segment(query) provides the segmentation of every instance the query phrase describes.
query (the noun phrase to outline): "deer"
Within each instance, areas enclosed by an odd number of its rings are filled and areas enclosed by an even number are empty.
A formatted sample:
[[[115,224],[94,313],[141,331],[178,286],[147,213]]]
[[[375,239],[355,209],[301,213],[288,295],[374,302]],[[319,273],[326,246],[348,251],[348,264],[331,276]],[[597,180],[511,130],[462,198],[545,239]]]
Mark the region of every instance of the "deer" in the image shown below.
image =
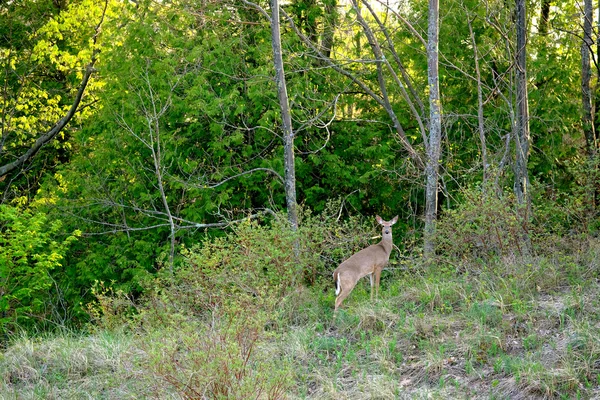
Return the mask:
[[[388,262],[393,245],[392,238],[392,226],[398,221],[398,215],[389,221],[385,221],[378,215],[376,215],[376,220],[382,227],[382,238],[380,242],[363,249],[354,254],[340,264],[333,273],[333,277],[336,288],[335,294],[336,294],[334,313],[336,313],[341,304],[344,300],[351,292],[359,280],[369,274],[371,287],[371,301],[373,301],[373,289],[375,288],[376,297],[378,297],[380,279],[381,273]]]

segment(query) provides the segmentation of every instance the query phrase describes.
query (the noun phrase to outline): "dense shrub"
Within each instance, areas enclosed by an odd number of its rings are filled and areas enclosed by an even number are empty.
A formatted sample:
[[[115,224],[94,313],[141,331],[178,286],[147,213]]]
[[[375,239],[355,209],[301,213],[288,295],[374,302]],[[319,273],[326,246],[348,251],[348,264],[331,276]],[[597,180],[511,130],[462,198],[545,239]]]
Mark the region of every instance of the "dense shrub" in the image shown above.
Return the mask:
[[[332,285],[331,274],[339,262],[353,252],[367,245],[371,228],[356,217],[341,223],[324,213],[319,215],[305,214],[298,232],[291,232],[285,217],[280,215],[269,221],[245,221],[232,227],[230,232],[222,237],[208,239],[190,248],[182,248],[183,259],[172,275],[166,270],[148,284],[145,300],[147,304],[141,307],[141,316],[149,320],[157,317],[173,319],[177,315],[198,318],[217,309],[226,309],[229,314],[254,312],[252,310],[269,310],[275,308],[285,295],[304,285]],[[112,314],[111,310],[106,310],[108,315]]]
[[[60,220],[48,221],[44,214],[27,209],[6,205],[0,205],[0,337],[13,333],[17,330],[28,329],[39,326],[63,323],[59,315],[65,311],[62,306],[52,273],[54,269],[61,266],[62,261],[70,245],[80,233],[77,231],[66,237],[60,237],[61,224]]]
[[[491,256],[521,256],[527,252],[525,239],[528,234],[527,218],[525,206],[518,205],[512,192],[499,195],[491,190],[479,187],[463,189],[462,195],[466,199],[455,209],[448,210],[438,222],[438,252],[443,255],[455,259],[462,259],[466,257],[484,259]]]

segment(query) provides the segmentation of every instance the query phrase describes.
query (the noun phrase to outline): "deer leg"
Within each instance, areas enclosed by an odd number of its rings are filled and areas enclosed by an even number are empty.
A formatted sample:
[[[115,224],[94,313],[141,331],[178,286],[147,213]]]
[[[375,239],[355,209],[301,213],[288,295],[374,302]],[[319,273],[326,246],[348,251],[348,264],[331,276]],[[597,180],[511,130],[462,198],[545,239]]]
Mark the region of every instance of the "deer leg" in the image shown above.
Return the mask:
[[[337,312],[338,309],[345,298],[349,295],[350,291],[345,291],[347,290],[342,289],[341,293],[336,297],[335,304],[334,312]]]
[[[379,287],[380,283],[380,279],[382,271],[383,270],[378,268],[374,271],[375,277],[375,283],[376,297],[378,298]]]
[[[336,298],[335,303],[334,314],[346,297],[350,294],[354,287],[356,283],[357,282],[352,282],[344,281],[338,276],[340,288],[340,292],[339,294]]]
[[[373,293],[374,281],[374,277],[372,272],[370,275],[369,273],[369,277],[371,289],[371,303],[373,300]]]

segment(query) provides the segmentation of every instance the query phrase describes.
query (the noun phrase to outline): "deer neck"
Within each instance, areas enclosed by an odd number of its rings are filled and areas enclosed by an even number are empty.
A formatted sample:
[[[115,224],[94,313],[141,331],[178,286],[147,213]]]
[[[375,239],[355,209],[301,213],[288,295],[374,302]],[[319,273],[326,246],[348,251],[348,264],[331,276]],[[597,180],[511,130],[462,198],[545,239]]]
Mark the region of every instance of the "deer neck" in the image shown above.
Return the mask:
[[[391,237],[389,238],[384,238],[380,241],[379,245],[382,246],[388,255],[388,257],[391,252],[392,248],[392,239]]]

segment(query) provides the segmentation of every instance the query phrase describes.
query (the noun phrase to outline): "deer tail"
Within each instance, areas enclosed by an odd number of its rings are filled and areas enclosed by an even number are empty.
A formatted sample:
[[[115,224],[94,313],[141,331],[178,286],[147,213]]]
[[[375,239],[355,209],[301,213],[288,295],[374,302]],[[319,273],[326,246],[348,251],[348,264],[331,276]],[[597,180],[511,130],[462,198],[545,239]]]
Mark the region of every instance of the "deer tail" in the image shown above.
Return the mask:
[[[340,289],[339,274],[338,270],[337,272],[336,270],[333,274],[336,290],[335,291],[336,296],[339,295],[340,291],[341,287]]]

